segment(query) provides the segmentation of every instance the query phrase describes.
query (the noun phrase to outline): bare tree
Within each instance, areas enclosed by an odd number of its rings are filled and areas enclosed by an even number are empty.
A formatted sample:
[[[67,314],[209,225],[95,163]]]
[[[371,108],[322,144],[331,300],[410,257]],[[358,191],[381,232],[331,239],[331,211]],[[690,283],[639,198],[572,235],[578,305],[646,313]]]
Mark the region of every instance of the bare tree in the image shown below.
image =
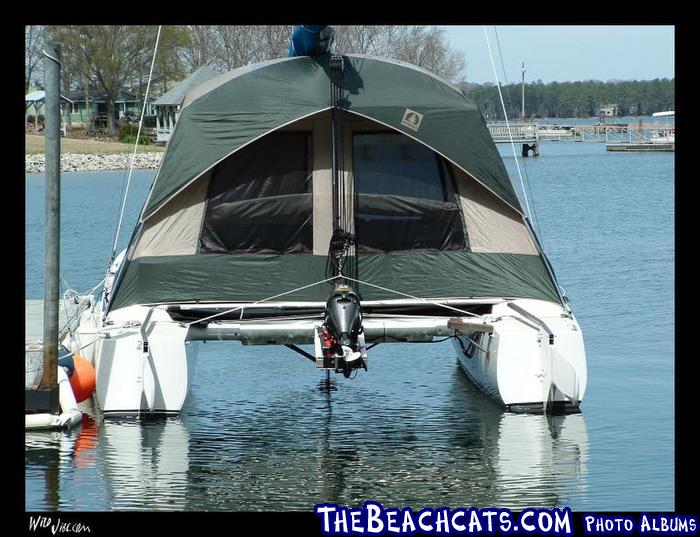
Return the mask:
[[[45,26],[25,26],[25,94],[29,91],[33,75],[35,76],[37,70],[40,70],[41,62],[41,53],[44,42]]]
[[[404,61],[420,66],[456,83],[462,80],[465,62],[464,53],[450,49],[445,37],[445,30],[438,27],[429,26],[364,25],[360,26],[335,26],[335,48],[340,53],[355,53],[382,56]],[[186,63],[193,70],[206,63],[211,63],[219,68],[229,70],[251,63],[286,56],[293,26],[187,26],[190,42],[183,55]]]
[[[292,30],[292,26],[272,26],[253,25],[249,26],[221,26],[211,27],[211,37],[215,48],[215,52],[210,61],[222,69],[230,70],[248,64],[286,56]]]
[[[363,26],[335,26],[335,46],[337,51],[344,53],[350,53],[374,55],[386,56],[388,52],[389,46],[395,33],[396,26],[373,26],[365,25]]]
[[[445,30],[435,26],[341,26],[336,28],[336,49],[342,53],[357,53],[383,56],[413,64],[430,71],[454,83],[462,82],[465,65],[464,52],[451,50],[445,38]]]
[[[260,50],[268,51],[264,55],[274,58],[285,57],[287,54],[293,28],[292,26],[257,26],[256,33],[260,41]],[[265,57],[257,61],[262,61],[269,58]]]
[[[191,25],[186,27],[189,37],[189,41],[182,51],[182,60],[188,70],[193,72],[200,67],[211,63],[215,60],[217,36],[216,35],[216,27],[212,26]]]

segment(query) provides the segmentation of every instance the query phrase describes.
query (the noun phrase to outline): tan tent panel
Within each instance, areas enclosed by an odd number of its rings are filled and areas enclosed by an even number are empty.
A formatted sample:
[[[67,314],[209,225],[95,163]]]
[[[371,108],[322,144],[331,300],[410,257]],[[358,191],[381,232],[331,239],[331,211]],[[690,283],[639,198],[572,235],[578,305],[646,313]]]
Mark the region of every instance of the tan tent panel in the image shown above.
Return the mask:
[[[521,215],[504,202],[494,195],[456,166],[452,165],[452,169],[459,192],[469,240],[471,251],[483,253],[497,253],[537,255],[539,253],[528,229],[522,219]]]
[[[313,255],[327,255],[332,231],[332,207],[329,201],[332,197],[331,156],[330,114],[326,113],[326,118],[313,119],[313,161],[314,165],[313,176]]]
[[[455,165],[450,164],[458,190],[471,252],[538,255],[538,250],[519,213],[493,194]],[[196,254],[211,173],[211,169],[147,219],[131,259],[146,256],[187,255]],[[313,142],[313,255],[326,255],[332,230],[331,198],[331,151],[330,112],[325,111],[284,127],[279,131],[311,131]],[[353,183],[352,134],[357,133],[392,131],[387,126],[365,119],[355,117],[344,122],[344,160],[346,191],[351,192]]]
[[[211,171],[209,171],[185,189],[151,217],[145,221],[143,229],[131,259],[146,256],[192,255],[196,253],[206,203],[206,199]]]

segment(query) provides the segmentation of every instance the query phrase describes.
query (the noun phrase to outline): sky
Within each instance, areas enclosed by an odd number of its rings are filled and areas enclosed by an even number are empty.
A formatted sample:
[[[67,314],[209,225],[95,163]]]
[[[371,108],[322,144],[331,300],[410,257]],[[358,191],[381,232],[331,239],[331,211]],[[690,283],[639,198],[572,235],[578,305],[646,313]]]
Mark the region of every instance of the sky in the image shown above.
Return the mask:
[[[521,65],[524,60],[526,67],[525,81],[530,82],[540,79],[545,83],[556,81],[603,80],[645,80],[674,77],[674,26],[556,26],[495,26],[508,81],[512,83],[521,81]],[[447,38],[452,49],[464,51],[466,63],[465,75],[467,81],[477,83],[496,82],[482,26],[445,26]],[[486,26],[500,82],[504,83],[494,26]]]

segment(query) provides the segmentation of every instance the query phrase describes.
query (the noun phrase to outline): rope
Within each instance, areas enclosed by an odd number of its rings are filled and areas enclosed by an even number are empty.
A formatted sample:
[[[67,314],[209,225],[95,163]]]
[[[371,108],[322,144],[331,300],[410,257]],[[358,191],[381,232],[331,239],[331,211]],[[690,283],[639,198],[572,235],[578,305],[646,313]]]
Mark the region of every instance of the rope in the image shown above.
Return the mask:
[[[80,310],[81,300],[89,296],[94,296],[94,292],[102,285],[106,279],[106,277],[102,279],[99,283],[86,292],[81,293],[69,287],[65,279],[61,275],[61,283],[67,288],[62,294],[65,317],[63,327],[59,330],[59,334],[67,332],[70,334],[71,338],[75,339],[71,326],[74,320],[75,320],[83,313]],[[78,298],[77,306],[72,315],[69,314],[67,304],[70,300],[74,301]]]
[[[415,296],[405,293],[370,283],[346,276],[343,276],[344,278],[355,282],[399,295],[413,299],[423,301],[430,304],[478,318],[483,318],[483,316],[444,304],[420,297]]]
[[[506,109],[501,89],[501,86],[497,72],[491,49],[487,31],[485,25],[483,28],[491,62],[493,69],[494,75],[496,79],[497,87],[502,107],[509,136],[514,157],[522,189],[528,216],[531,214],[526,190],[518,159],[514,143]]]
[[[528,175],[527,182],[527,190],[523,181],[523,177],[520,171],[519,163],[515,149],[501,90],[489,42],[488,35],[484,26],[484,31],[494,73],[496,77],[497,85],[509,134],[518,173],[528,213],[525,218],[538,245],[545,262],[546,267],[556,287],[557,292],[560,296],[562,305],[570,312],[570,308],[564,298],[565,294],[562,287],[558,282],[552,266],[544,251],[544,247],[540,236],[540,228],[533,196],[534,223],[537,228],[537,234],[531,224],[530,211],[527,194],[528,190],[532,196]],[[494,29],[499,49],[499,53],[506,83],[507,83],[507,78],[496,27],[494,25]],[[523,165],[527,177],[527,168],[523,159]]]
[[[352,200],[348,197],[353,195],[354,187],[350,184],[346,184],[343,127],[343,119],[344,65],[342,56],[332,55],[330,61],[331,128],[332,158],[332,207],[333,231],[329,246],[326,265],[326,277],[340,276],[346,272],[345,265],[350,252],[350,248],[356,243],[356,237],[350,231],[352,223]],[[346,271],[353,276],[357,276],[357,257],[356,256]]]
[[[150,69],[148,81],[143,103],[134,149],[131,160],[128,178],[124,194],[122,200],[118,223],[115,235],[110,264],[114,259],[116,251],[118,239],[123,217],[125,205],[130,183],[142,127],[150,86],[157,51],[162,26],[158,26],[158,30]]]
[[[69,353],[65,355],[59,357],[59,359],[61,359],[72,356],[72,355],[76,354],[80,351],[94,344],[102,338],[98,338],[87,344],[82,346],[75,351]]]
[[[478,318],[483,319],[482,315],[477,314],[424,298],[412,295],[377,285],[341,274],[340,274],[313,283],[271,296],[249,304],[240,305],[211,315],[207,317],[182,324],[182,326],[187,327],[213,319],[229,313],[262,303],[284,296],[318,285],[323,284],[336,279],[346,279],[357,283],[389,292],[412,299],[422,301],[430,304],[466,315]]]
[[[59,333],[67,331],[71,339],[75,339],[71,325],[73,320],[76,315],[79,308],[76,308],[76,310],[72,316],[69,314],[68,307],[68,299],[66,295],[69,289],[66,281],[61,274],[60,279],[61,286],[64,290],[61,297],[63,297],[62,304],[63,305],[65,322],[63,329],[59,330]]]
[[[320,281],[287,291],[252,303],[239,306],[217,313],[207,317],[183,324],[183,326],[188,327],[194,324],[200,323],[241,309],[246,307],[251,306],[269,301],[275,298],[277,298],[327,282],[338,278],[340,276],[334,276]]]
[[[94,344],[102,338],[97,338],[91,342],[87,344],[82,346],[75,351],[69,353],[58,357],[59,360],[64,358],[69,357],[90,346]],[[33,348],[31,347],[42,343],[33,342],[25,345],[25,352],[38,352],[43,350],[43,344],[41,347]],[[35,371],[39,369],[27,370],[30,371]]]

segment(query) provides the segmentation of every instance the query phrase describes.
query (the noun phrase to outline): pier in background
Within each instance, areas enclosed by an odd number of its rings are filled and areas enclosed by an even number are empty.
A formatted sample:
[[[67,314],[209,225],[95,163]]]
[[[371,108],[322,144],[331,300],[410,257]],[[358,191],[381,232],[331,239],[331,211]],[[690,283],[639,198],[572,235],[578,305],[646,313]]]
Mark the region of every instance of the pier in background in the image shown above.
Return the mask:
[[[675,147],[675,124],[653,123],[644,124],[640,121],[638,125],[621,123],[605,123],[586,125],[568,125],[529,123],[512,123],[508,126],[504,123],[492,123],[486,124],[495,143],[510,143],[512,135],[513,143],[521,145],[523,157],[528,157],[531,150],[534,157],[540,155],[539,146],[540,140],[551,140],[576,142],[603,143],[607,144],[610,150],[640,150],[645,149],[667,151],[673,151]]]
[[[528,157],[531,150],[534,156],[539,156],[539,127],[537,123],[513,123],[508,125],[505,123],[491,123],[486,125],[495,143],[510,143],[512,135],[513,143],[521,145],[523,157]]]

